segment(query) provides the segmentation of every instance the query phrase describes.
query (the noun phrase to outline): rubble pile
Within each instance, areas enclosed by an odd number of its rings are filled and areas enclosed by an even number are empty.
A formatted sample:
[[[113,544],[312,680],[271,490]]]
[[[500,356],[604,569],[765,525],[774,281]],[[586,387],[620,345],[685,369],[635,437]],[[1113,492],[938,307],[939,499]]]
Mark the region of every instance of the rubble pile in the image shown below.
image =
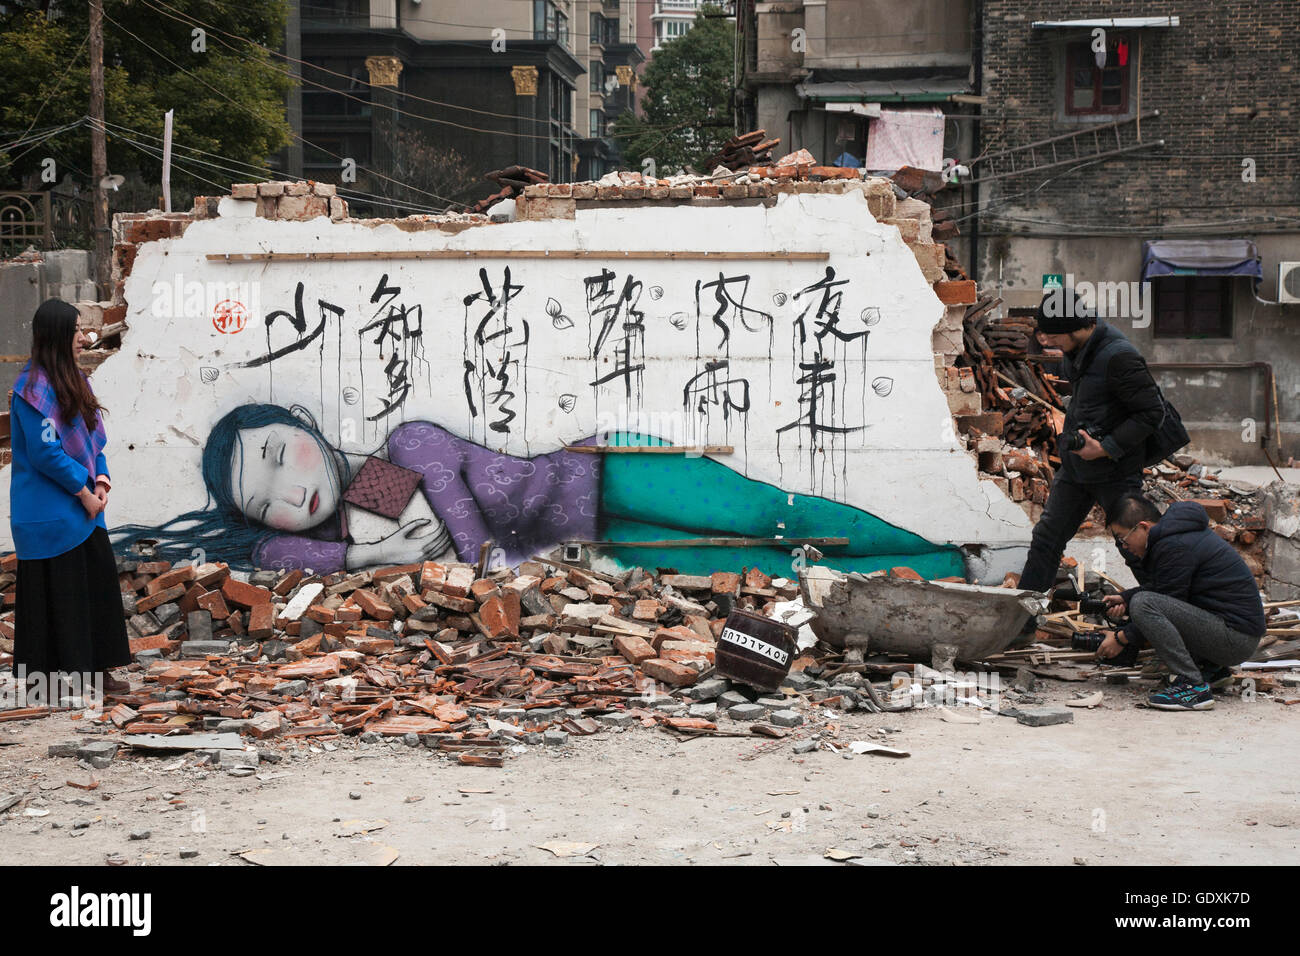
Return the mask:
[[[298,220],[327,216],[333,221],[340,221],[348,216],[348,202],[336,195],[336,185],[317,182],[263,182],[232,184],[231,198],[238,200],[257,200],[257,216],[269,219]],[[220,200],[210,197],[200,197],[195,200],[195,210],[216,216],[215,204]],[[208,204],[215,207],[207,210]]]
[[[486,213],[490,207],[501,201],[522,195],[527,186],[549,182],[549,174],[520,165],[514,165],[501,170],[485,173],[484,178],[502,187],[499,191],[477,202],[468,208],[468,212],[472,214]]]
[[[766,139],[766,130],[759,129],[729,139],[718,153],[705,160],[703,165],[711,167],[723,166],[732,171],[746,169],[752,166],[768,164],[771,160],[771,151],[782,142],[779,138]]]
[[[131,740],[152,741],[164,734],[171,749],[200,749],[211,734],[239,734],[256,740],[358,736],[370,741],[393,738],[447,752],[462,764],[500,766],[506,745],[524,743],[564,744],[571,737],[640,725],[685,734],[782,737],[804,723],[809,706],[870,707],[853,688],[816,679],[823,665],[809,655],[800,656],[781,691],[761,693],[713,674],[714,650],[729,610],[740,608],[769,614],[798,595],[798,584],[751,569],[694,576],[633,570],[619,576],[541,560],[480,575],[474,565],[426,563],[320,577],[297,571],[236,573],[220,562],[200,565],[119,559],[119,579],[139,688],[110,696],[102,721]],[[13,573],[5,570],[5,603],[0,664],[12,663]],[[719,730],[723,715],[745,726]]]
[[[1024,503],[1031,519],[1040,517],[1059,459],[1055,451],[1055,436],[1063,421],[1063,402],[1057,390],[1061,380],[1045,373],[1029,351],[1033,324],[1023,319],[989,317],[1002,300],[982,295],[966,312],[963,321],[963,352],[955,362],[960,375],[968,370],[979,398],[979,413],[956,416],[957,428],[968,439],[968,447],[978,455],[980,471],[992,478],[1012,500]]]

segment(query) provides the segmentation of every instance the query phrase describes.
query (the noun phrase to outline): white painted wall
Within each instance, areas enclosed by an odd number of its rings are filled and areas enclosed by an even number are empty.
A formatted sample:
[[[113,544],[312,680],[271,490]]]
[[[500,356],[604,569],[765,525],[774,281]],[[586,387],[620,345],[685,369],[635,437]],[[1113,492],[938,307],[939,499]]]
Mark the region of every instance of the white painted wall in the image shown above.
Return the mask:
[[[236,404],[252,400],[304,405],[341,448],[372,451],[390,427],[361,421],[383,402],[386,358],[357,332],[381,308],[369,302],[381,274],[402,292],[393,302],[421,307],[425,363],[411,369],[412,390],[391,422],[423,418],[517,456],[549,451],[623,419],[676,439],[735,444],[735,454],[717,457],[729,467],[785,489],[842,500],[933,541],[1014,549],[985,569],[990,577],[1017,565],[1031,530],[1024,512],[989,482],[979,482],[973,457],[958,443],[935,373],[930,334],[943,310],[895,228],[875,223],[860,192],[780,196],[775,206],[663,207],[650,205],[579,210],[575,220],[528,221],[471,228],[458,234],[346,223],[269,221],[251,217],[253,204],[226,200],[222,218],[194,223],[182,238],[143,245],[126,286],[129,328],[122,350],[96,370],[93,386],[109,410],[107,454],[114,481],[109,523],[152,523],[205,503],[199,459],[209,426]],[[800,417],[792,341],[794,320],[810,299],[776,301],[820,280],[828,263],[849,284],[840,287],[839,329],[862,332],[864,311],[879,310],[865,347],[851,344],[837,356],[836,424],[868,427],[834,442],[834,465],[811,467],[793,432],[782,437],[778,461],[776,429]],[[525,400],[509,434],[491,432],[471,416],[462,384],[467,315],[463,297],[481,290],[477,269],[484,266],[498,289],[506,266],[522,289],[510,304],[510,316],[530,323]],[[731,374],[749,379],[751,404],[745,429],[712,418],[706,430],[683,436],[682,389],[706,359],[721,357],[707,299],[697,324],[695,284],[717,279],[719,273],[752,275],[744,304],[773,314],[773,324],[731,321]],[[829,263],[777,261],[465,259],[229,264],[206,260],[207,253],[431,250],[439,249],[827,251]],[[629,271],[642,282],[645,368],[640,400],[628,406],[617,383],[596,388],[588,338],[594,337],[582,281],[603,266],[614,269],[618,289]],[[265,313],[292,310],[297,281],[304,280],[308,331],[320,321],[319,298],[345,309],[323,334],[324,361],[316,343],[261,368],[233,368],[268,351]],[[242,332],[223,334],[212,322],[212,305],[230,284],[246,284],[240,295],[254,316]],[[273,349],[297,338],[282,318],[270,333]],[[176,308],[174,289],[189,297],[202,282],[208,300]],[[552,298],[573,324],[557,320],[546,310]],[[485,309],[475,303],[468,316],[475,325]],[[561,407],[562,395],[574,396],[570,412]],[[6,522],[0,547],[11,549]],[[805,319],[812,335],[816,304]]]

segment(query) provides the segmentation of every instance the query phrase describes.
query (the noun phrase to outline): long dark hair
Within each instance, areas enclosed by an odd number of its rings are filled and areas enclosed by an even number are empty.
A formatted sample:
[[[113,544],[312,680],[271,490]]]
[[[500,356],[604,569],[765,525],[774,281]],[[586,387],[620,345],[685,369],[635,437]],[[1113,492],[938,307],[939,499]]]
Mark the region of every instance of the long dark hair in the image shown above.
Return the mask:
[[[86,377],[77,366],[73,353],[73,341],[77,332],[78,311],[71,303],[52,297],[41,304],[34,315],[32,328],[31,363],[42,371],[53,386],[63,420],[70,423],[79,415],[84,419],[88,431],[94,432],[97,426],[97,414],[105,409],[98,401]]]
[[[116,549],[123,553],[133,541],[149,540],[158,558],[175,562],[193,557],[200,548],[208,561],[223,561],[237,569],[252,568],[251,556],[259,542],[275,532],[243,514],[232,492],[232,457],[241,430],[276,424],[289,425],[308,433],[319,445],[327,461],[334,464],[340,491],[351,479],[349,466],[302,411],[302,419],[291,410],[273,404],[247,404],[236,407],[221,418],[213,428],[205,445],[202,460],[202,474],[208,497],[206,507],[184,513],[156,526],[124,525],[114,529],[110,536]],[[320,527],[303,532],[303,536],[329,539],[340,532],[337,516]]]

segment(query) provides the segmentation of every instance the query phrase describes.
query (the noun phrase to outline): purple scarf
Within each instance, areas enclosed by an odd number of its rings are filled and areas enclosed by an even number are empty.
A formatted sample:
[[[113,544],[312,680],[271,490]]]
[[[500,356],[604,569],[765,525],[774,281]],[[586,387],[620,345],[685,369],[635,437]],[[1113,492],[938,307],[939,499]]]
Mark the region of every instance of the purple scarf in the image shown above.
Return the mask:
[[[29,360],[14,385],[14,393],[20,396],[41,414],[43,418],[51,419],[55,424],[64,451],[86,467],[89,476],[96,476],[96,464],[98,456],[106,444],[106,435],[99,412],[95,417],[96,426],[93,432],[87,428],[84,417],[78,413],[70,423],[65,419],[60,408],[54,386],[40,367],[33,367]]]

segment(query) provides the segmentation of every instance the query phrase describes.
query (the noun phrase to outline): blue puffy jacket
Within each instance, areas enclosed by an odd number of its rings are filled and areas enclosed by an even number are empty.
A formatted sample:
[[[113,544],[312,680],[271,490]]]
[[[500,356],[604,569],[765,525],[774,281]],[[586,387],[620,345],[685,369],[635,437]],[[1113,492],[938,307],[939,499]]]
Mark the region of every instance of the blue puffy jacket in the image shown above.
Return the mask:
[[[11,402],[12,456],[10,493],[11,529],[17,557],[23,560],[47,559],[62,554],[80,545],[99,527],[106,527],[104,512],[91,519],[76,496],[82,488],[94,489],[95,475],[88,474],[86,467],[68,455],[59,442],[46,440],[46,426],[39,411],[16,394]],[[101,451],[97,459],[97,474],[108,475],[106,459]]]
[[[1232,630],[1251,636],[1264,636],[1266,629],[1264,609],[1255,578],[1241,557],[1229,543],[1210,530],[1208,514],[1202,506],[1193,502],[1175,502],[1149,532],[1146,552],[1141,565],[1142,586],[1123,592],[1126,602],[1142,589],[1174,597],[1219,616]],[[1125,640],[1132,640],[1138,635],[1126,627]]]

